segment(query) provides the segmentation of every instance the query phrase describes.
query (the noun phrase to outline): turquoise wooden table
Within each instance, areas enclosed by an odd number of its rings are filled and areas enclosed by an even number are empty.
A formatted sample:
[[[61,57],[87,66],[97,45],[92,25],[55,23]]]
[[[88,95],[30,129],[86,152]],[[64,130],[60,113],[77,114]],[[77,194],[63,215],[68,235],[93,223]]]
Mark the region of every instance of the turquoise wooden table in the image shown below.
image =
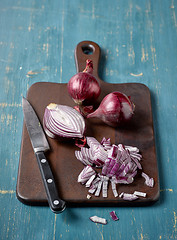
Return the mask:
[[[177,156],[176,151],[177,133],[176,129],[177,123],[177,102],[176,97],[177,89],[176,85],[177,71],[177,4],[176,0],[160,1],[141,0],[83,1],[55,0],[51,1],[43,0],[31,0],[27,1],[15,0],[0,1],[0,84],[1,88],[0,101],[0,210],[0,239],[28,240],[89,239],[120,239],[125,240],[177,239]],[[57,215],[52,213],[48,207],[26,206],[16,199],[16,187],[21,141],[23,120],[22,105],[22,96],[26,96],[26,92],[34,82],[50,82],[67,83],[72,75],[76,72],[74,61],[74,48],[82,40],[89,40],[94,41],[100,45],[102,51],[101,66],[99,74],[101,79],[110,83],[129,83],[133,82],[144,83],[149,87],[151,94],[153,116],[160,184],[160,200],[152,206],[144,207],[82,207],[68,208],[61,214]],[[99,225],[90,221],[89,217],[95,215],[108,219],[108,225]],[[117,212],[120,221],[113,222],[108,213],[113,210]]]

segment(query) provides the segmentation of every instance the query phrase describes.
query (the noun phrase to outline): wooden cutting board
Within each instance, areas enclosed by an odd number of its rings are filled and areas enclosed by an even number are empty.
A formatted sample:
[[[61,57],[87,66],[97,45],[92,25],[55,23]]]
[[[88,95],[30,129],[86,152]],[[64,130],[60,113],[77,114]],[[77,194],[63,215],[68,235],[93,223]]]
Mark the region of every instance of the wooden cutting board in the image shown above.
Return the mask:
[[[96,119],[92,119],[86,120],[86,136],[94,136],[99,142],[104,137],[111,138],[111,142],[117,144],[121,143],[126,145],[137,146],[140,150],[143,156],[142,162],[143,171],[155,179],[155,184],[153,188],[147,187],[144,183],[144,178],[141,177],[141,170],[137,175],[133,183],[129,185],[125,185],[121,184],[117,185],[118,193],[124,192],[129,193],[136,191],[147,192],[147,198],[140,198],[135,201],[125,201],[120,198],[114,198],[111,187],[109,183],[108,193],[108,197],[104,199],[101,195],[98,197],[93,196],[89,201],[87,198],[88,189],[77,182],[77,178],[83,167],[82,163],[76,159],[74,153],[78,148],[71,142],[65,141],[57,141],[48,137],[49,143],[51,147],[51,151],[46,154],[55,177],[60,197],[66,201],[68,206],[133,206],[149,205],[157,201],[159,197],[159,188],[158,169],[156,157],[152,115],[150,93],[148,87],[143,84],[136,83],[111,84],[102,81],[98,75],[98,70],[100,54],[100,48],[95,42],[85,41],[78,44],[75,51],[75,56],[77,71],[84,71],[86,59],[93,59],[94,73],[101,86],[101,94],[97,102],[100,103],[104,96],[113,91],[120,91],[131,97],[135,105],[135,113],[133,118],[126,128],[113,128],[108,126]],[[47,205],[47,198],[40,174],[38,166],[24,122],[23,128],[17,185],[16,191],[18,199],[25,204],[34,205]],[[43,82],[39,82],[32,85],[28,91],[27,98],[33,107],[42,123],[45,108],[50,102],[71,106],[76,106],[67,91],[67,84],[51,83]]]

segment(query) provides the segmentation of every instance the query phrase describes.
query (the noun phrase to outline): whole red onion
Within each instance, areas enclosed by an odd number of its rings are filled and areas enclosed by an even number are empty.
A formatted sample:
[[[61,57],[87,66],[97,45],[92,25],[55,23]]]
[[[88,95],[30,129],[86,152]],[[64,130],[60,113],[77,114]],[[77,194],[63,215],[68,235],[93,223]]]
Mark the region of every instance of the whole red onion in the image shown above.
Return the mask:
[[[120,92],[113,92],[105,96],[100,105],[94,112],[87,115],[87,118],[91,118],[95,117],[99,118],[104,122],[109,125],[113,127],[115,127],[130,120],[132,117],[134,110],[134,105],[131,101],[129,97],[128,97],[124,94]]]
[[[101,90],[99,84],[97,80],[93,75],[93,64],[92,60],[87,60],[86,62],[86,66],[85,70],[74,75],[69,81],[67,87],[68,87],[68,91],[70,95],[76,103],[81,105],[84,102],[82,101],[88,102],[86,103],[92,102],[97,99],[100,94]]]

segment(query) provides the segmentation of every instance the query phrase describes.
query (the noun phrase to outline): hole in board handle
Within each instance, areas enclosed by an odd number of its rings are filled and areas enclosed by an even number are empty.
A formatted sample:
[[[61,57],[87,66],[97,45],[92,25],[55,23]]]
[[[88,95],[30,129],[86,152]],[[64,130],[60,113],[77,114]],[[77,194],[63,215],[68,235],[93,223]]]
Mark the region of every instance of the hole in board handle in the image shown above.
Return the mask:
[[[83,45],[82,48],[83,53],[87,55],[92,55],[95,50],[94,46],[92,45]]]

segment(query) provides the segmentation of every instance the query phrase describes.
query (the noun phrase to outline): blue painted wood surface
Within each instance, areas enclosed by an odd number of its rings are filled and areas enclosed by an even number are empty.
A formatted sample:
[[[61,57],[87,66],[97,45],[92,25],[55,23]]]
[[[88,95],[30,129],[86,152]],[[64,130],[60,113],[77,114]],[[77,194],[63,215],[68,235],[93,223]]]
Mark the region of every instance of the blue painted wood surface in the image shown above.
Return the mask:
[[[161,239],[177,239],[177,156],[176,151],[177,133],[176,129],[177,123],[177,102],[176,97],[177,89],[176,85],[177,71],[177,2],[173,0],[143,0],[126,0],[98,1],[94,0],[86,1],[77,0],[73,1],[65,0],[31,0],[27,1],[17,0],[0,1],[0,84],[1,88],[0,101],[0,230],[0,239],[21,239],[37,240],[78,239],[123,239],[144,240]],[[66,83],[76,71],[74,63],[74,49],[77,43],[84,40],[96,41],[102,49],[100,76],[104,81],[116,83],[135,82],[145,83],[150,89],[151,94],[160,182],[160,201],[151,207],[140,207],[128,208],[124,207],[104,208],[84,208],[80,207],[67,209],[60,215],[55,215],[46,207],[32,207],[24,205],[16,199],[16,185],[21,139],[23,118],[21,101],[23,95],[25,96],[28,89],[33,83],[42,81]],[[94,215],[105,217],[108,221],[107,225],[94,224],[88,218]],[[114,209],[121,220],[115,222],[110,219],[109,214]]]

